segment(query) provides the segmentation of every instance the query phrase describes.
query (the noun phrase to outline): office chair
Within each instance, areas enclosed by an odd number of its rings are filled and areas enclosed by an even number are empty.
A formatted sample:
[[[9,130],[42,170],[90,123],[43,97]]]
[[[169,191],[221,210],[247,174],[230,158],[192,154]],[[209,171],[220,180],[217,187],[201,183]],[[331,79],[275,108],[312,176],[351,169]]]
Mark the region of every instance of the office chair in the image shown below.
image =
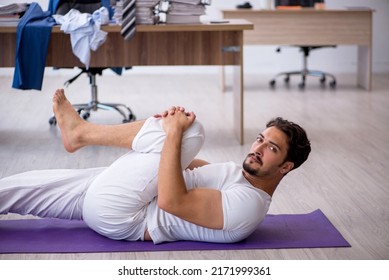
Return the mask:
[[[308,58],[310,51],[315,50],[320,48],[331,47],[337,47],[331,45],[329,46],[297,46],[303,54],[303,67],[301,71],[283,72],[276,75],[269,83],[271,87],[274,87],[276,83],[276,78],[281,76],[285,76],[284,81],[287,85],[289,83],[291,75],[301,75],[302,80],[298,85],[300,89],[305,89],[306,77],[309,76],[320,77],[320,84],[324,85],[328,76],[333,80],[329,84],[331,88],[336,88],[336,80],[334,75],[322,71],[312,70],[308,70]],[[324,4],[324,0],[275,0],[275,7],[282,6],[286,6],[313,7],[318,3]],[[278,47],[276,51],[279,52],[281,51],[281,47]]]
[[[336,85],[336,79],[334,75],[322,71],[314,70],[308,70],[308,58],[310,51],[321,48],[328,47],[337,47],[335,46],[298,46],[303,53],[303,67],[301,71],[282,72],[277,74],[269,83],[271,87],[274,87],[276,83],[276,78],[281,76],[285,76],[284,81],[287,85],[289,83],[291,75],[301,75],[302,80],[298,85],[299,89],[304,89],[306,82],[306,77],[309,76],[320,77],[320,82],[323,86],[329,76],[332,80],[329,84],[331,88],[335,89]],[[275,51],[280,52],[281,50],[281,46]]]
[[[96,76],[99,75],[101,76],[103,71],[107,68],[91,67],[87,69],[80,67],[81,71],[75,76],[64,83],[66,87],[75,81],[79,77],[85,73],[89,77],[89,81],[91,88],[91,101],[87,103],[79,104],[72,104],[73,106],[83,119],[87,120],[90,116],[91,111],[96,111],[99,109],[117,111],[123,118],[123,123],[130,122],[136,120],[135,116],[129,107],[123,104],[115,103],[104,103],[98,101],[98,87],[96,81]],[[61,0],[58,5],[56,12],[56,14],[65,15],[69,10],[73,8],[78,10],[83,13],[92,13],[101,7],[101,0]],[[52,116],[49,120],[50,125],[55,125],[56,121],[55,116]]]

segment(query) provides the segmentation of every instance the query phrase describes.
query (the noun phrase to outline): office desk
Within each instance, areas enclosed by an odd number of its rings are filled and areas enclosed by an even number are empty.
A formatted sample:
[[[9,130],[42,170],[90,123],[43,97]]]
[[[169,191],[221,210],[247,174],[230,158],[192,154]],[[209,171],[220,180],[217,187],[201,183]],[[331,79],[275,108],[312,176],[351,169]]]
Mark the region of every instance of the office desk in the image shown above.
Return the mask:
[[[108,32],[107,40],[98,50],[91,55],[90,67],[110,67],[188,65],[232,65],[234,70],[234,99],[233,106],[234,122],[233,126],[241,145],[244,143],[243,96],[243,31],[253,29],[253,25],[245,20],[233,20],[225,24],[196,24],[174,25],[143,25],[137,26],[137,32],[134,38],[129,42],[122,39],[119,26],[102,26],[103,30]],[[63,33],[58,26],[54,26],[52,32],[46,60],[46,66],[65,67],[83,66],[72,52],[69,35]],[[16,27],[0,27],[0,67],[14,67],[16,32]]]
[[[255,45],[310,45],[314,46],[323,45],[358,45],[358,51],[357,80],[358,86],[371,91],[372,53],[372,10],[326,10],[303,9],[299,10],[222,10],[223,16],[228,19],[241,18],[248,20],[254,24],[254,30],[245,32],[244,35],[244,44]]]

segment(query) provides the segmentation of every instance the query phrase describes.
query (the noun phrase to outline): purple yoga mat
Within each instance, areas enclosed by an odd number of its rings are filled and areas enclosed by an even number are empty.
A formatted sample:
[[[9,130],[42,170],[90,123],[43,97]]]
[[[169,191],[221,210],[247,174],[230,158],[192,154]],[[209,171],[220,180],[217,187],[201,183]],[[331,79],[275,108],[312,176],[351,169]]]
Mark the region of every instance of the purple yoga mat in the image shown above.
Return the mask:
[[[261,249],[302,248],[341,247],[351,247],[348,243],[319,209],[311,213],[303,214],[267,215],[262,224],[245,240],[237,243],[227,244],[181,241],[156,245],[151,242],[142,242],[114,241],[99,235],[90,229],[81,221],[73,221],[54,219],[4,220],[0,220],[0,253],[75,253],[98,252],[129,252],[152,251],[174,251],[197,250],[228,250]]]

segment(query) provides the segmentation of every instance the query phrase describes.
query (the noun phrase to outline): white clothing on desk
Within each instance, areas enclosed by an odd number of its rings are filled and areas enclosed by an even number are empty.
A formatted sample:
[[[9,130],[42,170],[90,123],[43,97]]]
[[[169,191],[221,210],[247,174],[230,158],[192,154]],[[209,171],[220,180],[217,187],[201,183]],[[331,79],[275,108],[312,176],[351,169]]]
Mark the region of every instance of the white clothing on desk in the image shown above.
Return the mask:
[[[108,13],[107,8],[103,7],[93,13],[93,15],[88,13],[82,13],[75,9],[71,9],[66,15],[52,15],[58,24],[61,24],[61,30],[70,35],[71,43],[73,52],[86,67],[88,70],[90,61],[90,51],[96,51],[105,41],[107,36],[107,32],[100,30],[100,25],[108,23]]]

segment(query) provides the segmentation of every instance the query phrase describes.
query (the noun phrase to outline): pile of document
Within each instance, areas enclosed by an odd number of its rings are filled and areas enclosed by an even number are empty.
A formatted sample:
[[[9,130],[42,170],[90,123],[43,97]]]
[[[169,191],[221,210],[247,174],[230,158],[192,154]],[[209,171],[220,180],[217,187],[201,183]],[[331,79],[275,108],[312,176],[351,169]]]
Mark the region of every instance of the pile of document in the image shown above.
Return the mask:
[[[27,9],[29,4],[25,3],[13,3],[15,4],[4,5],[0,5],[0,26],[16,26],[18,23],[20,19]]]
[[[151,25],[156,23],[158,22],[158,18],[156,12],[156,10],[158,6],[160,1],[158,0],[137,0],[136,3],[136,23],[139,24]]]
[[[201,23],[201,16],[206,15],[206,6],[211,4],[211,0],[161,0],[157,8],[158,20],[159,23],[175,24],[196,23]]]
[[[143,25],[152,25],[158,23],[158,17],[156,13],[156,10],[159,4],[160,0],[137,0],[135,4],[136,6],[136,24]],[[117,0],[112,8],[113,8],[114,12],[112,19],[113,23],[121,25],[123,21],[123,13],[124,5],[123,0]]]
[[[141,25],[151,25],[159,23],[177,24],[194,23],[201,23],[200,17],[206,14],[206,6],[211,5],[211,0],[136,0],[136,24]],[[123,0],[117,0],[115,6],[113,7],[114,11],[113,20],[116,24],[121,24],[122,20]]]

